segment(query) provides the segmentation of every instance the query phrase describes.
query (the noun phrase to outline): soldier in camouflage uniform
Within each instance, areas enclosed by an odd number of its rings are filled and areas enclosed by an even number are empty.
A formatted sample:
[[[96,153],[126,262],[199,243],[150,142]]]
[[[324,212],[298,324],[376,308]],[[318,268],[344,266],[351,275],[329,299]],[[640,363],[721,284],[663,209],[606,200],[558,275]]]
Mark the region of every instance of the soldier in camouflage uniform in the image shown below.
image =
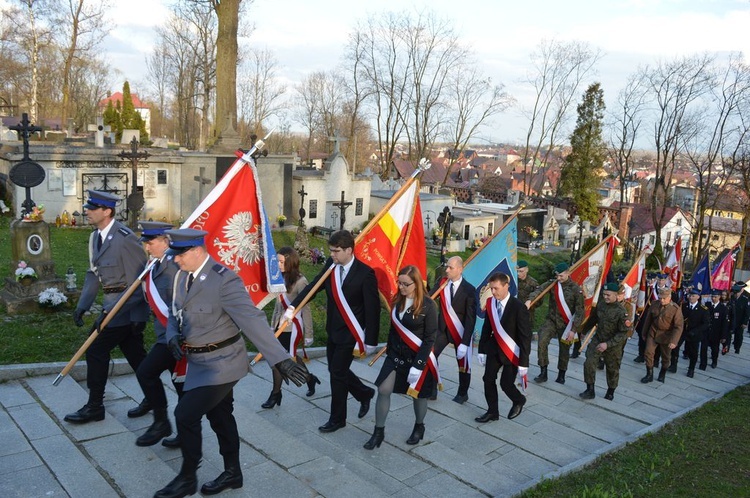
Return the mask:
[[[539,332],[538,349],[538,364],[541,370],[540,375],[533,380],[539,383],[547,381],[547,368],[549,363],[548,354],[548,346],[554,336],[559,340],[558,375],[556,382],[564,385],[566,372],[570,355],[570,341],[564,339],[563,334],[566,329],[566,323],[558,308],[556,298],[557,288],[553,287],[550,294],[548,315]],[[569,265],[563,262],[557,264],[555,268],[556,278],[545,283],[530,295],[525,303],[527,308],[531,308],[531,302],[553,283],[561,286],[565,302],[568,308],[573,315],[572,320],[571,335],[580,329],[584,313],[584,305],[582,292],[578,284],[569,278]]]
[[[590,316],[583,325],[581,335],[582,337],[595,326],[597,327],[593,337],[586,350],[586,359],[584,365],[584,380],[587,386],[586,390],[578,395],[584,399],[595,399],[595,383],[597,364],[602,356],[606,367],[607,384],[608,388],[604,399],[612,400],[619,381],[619,371],[623,354],[623,346],[627,339],[627,333],[631,327],[624,305],[618,301],[619,284],[615,283],[609,283],[604,286],[603,298],[592,311]]]
[[[528,299],[531,293],[533,293],[539,286],[538,282],[532,277],[528,275],[528,263],[522,259],[517,262],[518,290],[518,294],[517,296],[520,301],[525,303]]]

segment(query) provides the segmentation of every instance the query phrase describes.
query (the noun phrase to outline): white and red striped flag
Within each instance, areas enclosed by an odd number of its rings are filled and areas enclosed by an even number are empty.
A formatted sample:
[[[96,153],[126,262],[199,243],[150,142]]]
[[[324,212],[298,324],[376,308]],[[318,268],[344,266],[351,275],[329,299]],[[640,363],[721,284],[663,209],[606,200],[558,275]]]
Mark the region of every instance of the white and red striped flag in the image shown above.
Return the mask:
[[[603,284],[610,269],[615,246],[620,242],[614,235],[611,235],[593,251],[589,253],[585,259],[577,261],[575,268],[570,273],[570,278],[574,281],[581,287],[584,298],[584,322],[588,317],[593,306],[596,306]]]
[[[671,281],[672,282],[671,287],[673,291],[677,291],[680,287],[682,274],[681,253],[682,254],[682,237],[677,237],[675,245],[670,252],[664,265],[662,268],[662,272],[668,274]]]

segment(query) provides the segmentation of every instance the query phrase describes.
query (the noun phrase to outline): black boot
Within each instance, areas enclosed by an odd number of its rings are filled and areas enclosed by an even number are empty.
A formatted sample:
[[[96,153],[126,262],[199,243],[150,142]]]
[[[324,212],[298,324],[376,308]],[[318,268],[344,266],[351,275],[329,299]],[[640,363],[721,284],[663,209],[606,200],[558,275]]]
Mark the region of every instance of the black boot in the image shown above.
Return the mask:
[[[181,446],[181,441],[178,433],[175,437],[170,438],[166,438],[162,440],[162,446],[169,448],[180,448]]]
[[[239,466],[231,466],[221,473],[215,480],[207,482],[202,485],[200,492],[204,495],[210,495],[217,494],[226,489],[237,489],[243,487],[243,476]]]
[[[641,380],[642,383],[648,383],[653,382],[653,368],[651,367],[647,367],[647,374]]]
[[[548,380],[547,373],[547,366],[544,366],[540,367],[541,370],[539,375],[538,376],[534,378],[534,381],[538,383],[546,382]]]
[[[151,446],[159,442],[163,438],[171,435],[172,431],[171,425],[167,415],[167,411],[166,408],[154,409],[154,421],[147,431],[136,440],[136,445],[142,447]]]
[[[126,413],[129,418],[137,418],[146,415],[152,408],[149,401],[145,397],[140,404],[136,407],[131,409]]]
[[[604,398],[608,400],[613,400],[614,396],[615,388],[608,388]]]
[[[555,381],[556,382],[560,384],[565,384],[565,370],[560,370],[558,373],[558,375]]]
[[[419,441],[423,439],[425,430],[425,427],[423,423],[415,423],[413,430],[409,438],[407,439],[406,444],[412,445],[416,445]]]
[[[668,368],[668,371],[672,373],[676,373],[677,371],[677,362],[675,361],[676,362],[672,362]]]
[[[307,382],[308,390],[306,393],[306,397],[310,397],[314,395],[316,390],[316,384],[321,384],[321,382],[318,377],[312,374],[310,374],[310,375]]]
[[[667,369],[663,368],[661,368],[658,375],[657,380],[660,382],[664,383],[667,371]]]
[[[370,439],[363,445],[363,449],[372,450],[377,447],[379,448],[384,439],[384,427],[375,427],[372,435]]]
[[[586,385],[587,387],[585,391],[579,394],[579,396],[583,399],[593,399],[596,397],[594,385],[593,383],[587,383]]]
[[[78,424],[82,424],[94,421],[102,421],[105,417],[105,410],[102,402],[94,402],[90,401],[77,411],[66,415],[64,418],[65,421]]]
[[[641,355],[639,355],[635,357],[633,361],[637,363],[643,363],[645,362],[645,358]]]
[[[197,480],[195,474],[189,475],[178,474],[169,484],[155,493],[154,498],[181,498],[195,494],[197,487]]]
[[[694,368],[689,368],[687,372],[687,377],[692,378],[694,377]]]
[[[266,402],[261,405],[263,409],[269,409],[274,408],[277,404],[280,406],[282,398],[282,391],[272,392]]]

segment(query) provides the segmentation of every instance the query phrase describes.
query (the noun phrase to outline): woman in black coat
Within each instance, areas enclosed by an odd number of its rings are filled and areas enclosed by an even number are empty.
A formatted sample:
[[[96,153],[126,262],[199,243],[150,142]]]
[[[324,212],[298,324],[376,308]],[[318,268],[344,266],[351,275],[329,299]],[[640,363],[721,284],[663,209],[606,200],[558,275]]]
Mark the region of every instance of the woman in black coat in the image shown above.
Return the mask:
[[[398,293],[392,302],[391,323],[387,345],[387,356],[375,383],[378,387],[378,395],[376,403],[376,421],[373,435],[363,448],[370,450],[379,447],[384,438],[384,429],[386,418],[390,408],[390,398],[392,393],[408,394],[414,397],[413,404],[415,415],[415,423],[412,433],[406,443],[412,445],[417,444],[424,436],[424,420],[427,410],[427,403],[437,380],[437,373],[431,365],[430,358],[435,339],[438,325],[437,307],[433,300],[428,297],[419,270],[411,265],[403,268],[398,275]]]

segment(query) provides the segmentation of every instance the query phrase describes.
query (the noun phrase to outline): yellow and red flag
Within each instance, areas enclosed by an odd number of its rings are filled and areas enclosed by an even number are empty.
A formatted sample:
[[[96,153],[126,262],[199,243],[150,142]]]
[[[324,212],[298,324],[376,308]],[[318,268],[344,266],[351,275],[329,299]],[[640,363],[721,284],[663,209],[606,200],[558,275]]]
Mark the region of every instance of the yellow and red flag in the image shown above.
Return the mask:
[[[425,278],[426,272],[426,249],[419,202],[419,180],[412,183],[407,189],[398,191],[394,194],[399,196],[390,208],[368,232],[360,234],[355,249],[355,256],[375,270],[379,290],[387,301],[391,301],[397,290],[397,275],[400,268],[409,264],[415,265]]]

